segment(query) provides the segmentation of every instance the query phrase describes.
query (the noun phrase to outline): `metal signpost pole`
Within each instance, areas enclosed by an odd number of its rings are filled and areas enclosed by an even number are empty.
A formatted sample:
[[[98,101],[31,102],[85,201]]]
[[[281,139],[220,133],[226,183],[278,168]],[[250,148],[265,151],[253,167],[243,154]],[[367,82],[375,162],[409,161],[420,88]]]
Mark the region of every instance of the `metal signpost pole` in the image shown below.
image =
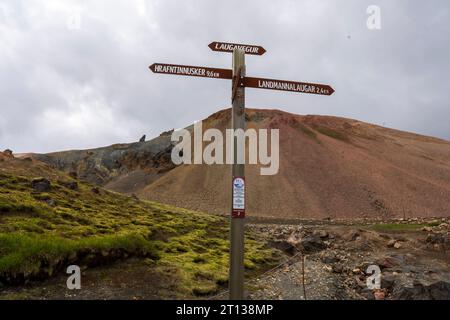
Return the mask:
[[[242,146],[238,144],[234,135],[233,141],[232,188],[231,219],[230,242],[230,263],[229,286],[229,296],[230,300],[244,300],[244,236],[245,214],[245,180],[244,175],[245,163],[238,163],[238,147],[244,149],[239,152],[245,152],[245,141]],[[245,54],[243,50],[239,49],[233,49],[233,74],[232,97],[232,128],[234,133],[239,129],[245,130],[245,88],[243,85],[243,80],[245,76]]]

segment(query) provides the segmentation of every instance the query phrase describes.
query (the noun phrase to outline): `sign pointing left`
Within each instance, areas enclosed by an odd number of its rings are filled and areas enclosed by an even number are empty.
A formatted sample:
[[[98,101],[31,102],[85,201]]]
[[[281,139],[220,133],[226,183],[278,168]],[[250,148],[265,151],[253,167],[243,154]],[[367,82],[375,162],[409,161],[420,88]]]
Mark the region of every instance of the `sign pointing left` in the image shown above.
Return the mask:
[[[223,79],[232,79],[232,70],[230,69],[211,68],[207,67],[191,66],[182,65],[166,64],[154,63],[149,67],[153,73],[157,73],[168,74],[189,76],[200,77],[212,78]]]

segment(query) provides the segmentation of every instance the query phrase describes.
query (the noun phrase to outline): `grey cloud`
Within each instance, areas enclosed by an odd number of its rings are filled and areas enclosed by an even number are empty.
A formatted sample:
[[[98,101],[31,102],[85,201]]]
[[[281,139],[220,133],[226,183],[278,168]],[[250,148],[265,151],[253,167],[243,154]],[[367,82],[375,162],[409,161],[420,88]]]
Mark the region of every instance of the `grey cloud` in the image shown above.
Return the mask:
[[[300,114],[327,114],[348,117],[409,131],[450,139],[449,119],[450,51],[449,2],[444,0],[437,0],[430,3],[419,1],[359,1],[355,0],[335,1],[178,1],[34,1],[4,1],[0,3],[0,148],[11,148],[18,152],[45,152],[63,149],[92,147],[136,140],[143,134],[154,136],[167,129],[183,127],[229,105],[231,84],[225,80],[199,79],[151,74],[147,66],[154,62],[230,67],[231,55],[209,51],[207,45],[215,40],[263,45],[269,51],[262,57],[247,56],[248,75],[265,77],[327,83],[335,87],[336,93],[330,97],[304,95],[247,89],[247,106],[277,108]],[[372,4],[381,6],[382,30],[372,31],[366,28],[366,8]],[[81,13],[81,30],[67,29],[67,20],[77,7]]]

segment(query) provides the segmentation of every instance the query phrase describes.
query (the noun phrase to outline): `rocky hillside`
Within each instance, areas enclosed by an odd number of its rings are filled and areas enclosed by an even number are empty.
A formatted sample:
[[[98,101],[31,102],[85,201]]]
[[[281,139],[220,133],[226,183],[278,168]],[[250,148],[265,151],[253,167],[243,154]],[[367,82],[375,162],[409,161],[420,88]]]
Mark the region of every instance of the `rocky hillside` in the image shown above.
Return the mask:
[[[258,165],[246,165],[248,215],[253,216],[296,218],[349,218],[364,217],[369,218],[450,216],[450,142],[444,140],[386,128],[350,119],[326,116],[302,116],[275,110],[246,109],[248,128],[280,128],[280,170],[276,176],[260,176]],[[60,152],[35,157],[82,179],[105,186],[109,189],[130,194],[135,193],[140,197],[191,209],[223,214],[229,212],[230,194],[230,171],[227,165],[185,165],[174,167],[170,160],[171,145],[169,132],[148,142],[119,145],[92,150]],[[204,129],[214,127],[223,131],[230,126],[230,112],[228,108],[216,113],[204,120]]]
[[[150,141],[144,141],[128,144],[118,144],[102,148],[87,150],[75,150],[51,153],[47,154],[24,154],[19,156],[23,158],[30,157],[46,163],[59,170],[64,171],[73,177],[100,185],[112,184],[111,189],[116,189],[129,193],[149,184],[167,171],[175,167],[170,160],[170,153],[172,146],[170,139],[170,132],[168,132]],[[128,185],[120,190],[121,181],[124,178],[133,180],[133,184],[131,190]]]

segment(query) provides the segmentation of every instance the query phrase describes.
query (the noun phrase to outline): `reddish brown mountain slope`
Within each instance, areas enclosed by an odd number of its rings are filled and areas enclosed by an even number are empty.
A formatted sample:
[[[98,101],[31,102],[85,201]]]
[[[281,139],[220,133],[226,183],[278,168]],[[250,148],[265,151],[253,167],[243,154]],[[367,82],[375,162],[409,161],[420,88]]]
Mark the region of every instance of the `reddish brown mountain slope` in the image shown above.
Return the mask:
[[[257,110],[247,109],[249,128],[280,128],[280,170],[276,176],[260,176],[258,166],[246,165],[247,193],[247,214],[257,216],[335,218],[403,216],[450,216],[450,142],[438,139],[381,127],[354,120],[325,116],[301,116],[273,110]],[[230,194],[230,167],[223,165],[182,165],[169,171],[137,192],[142,197],[183,207],[221,214],[229,212]],[[204,127],[228,128],[230,121],[230,111],[227,109],[214,114],[204,121]]]

